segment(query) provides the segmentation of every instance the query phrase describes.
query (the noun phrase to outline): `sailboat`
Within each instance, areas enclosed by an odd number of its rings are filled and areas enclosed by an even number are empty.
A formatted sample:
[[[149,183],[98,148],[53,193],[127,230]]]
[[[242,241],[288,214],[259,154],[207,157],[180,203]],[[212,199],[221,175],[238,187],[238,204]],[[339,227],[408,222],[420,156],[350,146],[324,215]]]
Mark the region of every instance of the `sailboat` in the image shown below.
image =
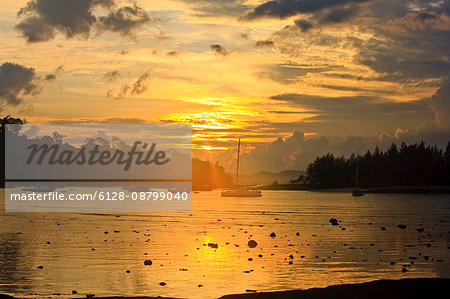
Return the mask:
[[[359,158],[357,158],[356,163],[356,168],[355,185],[356,185],[354,190],[352,192],[352,196],[364,196],[364,194],[359,188],[358,184],[359,166]]]
[[[241,189],[237,189],[239,185],[238,184],[239,173],[240,151],[240,140],[239,138],[238,145],[237,161],[236,180],[236,189],[234,190],[230,190],[222,191],[221,194],[222,197],[260,197],[262,196],[261,191],[257,190]]]

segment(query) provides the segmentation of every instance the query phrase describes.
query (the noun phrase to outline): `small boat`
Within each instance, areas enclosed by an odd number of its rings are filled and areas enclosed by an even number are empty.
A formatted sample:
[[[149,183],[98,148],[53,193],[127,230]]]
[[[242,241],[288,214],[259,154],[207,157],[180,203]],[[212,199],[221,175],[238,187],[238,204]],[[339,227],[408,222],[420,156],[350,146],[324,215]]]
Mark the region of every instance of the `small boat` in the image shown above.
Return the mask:
[[[221,196],[224,197],[261,197],[262,195],[261,191],[257,190],[249,189],[237,189],[233,190],[226,190],[221,192]],[[239,170],[239,166],[240,146],[240,140],[239,138],[238,145],[237,161],[236,180],[236,186],[238,187]]]
[[[357,158],[356,163],[356,169],[355,184],[355,188],[352,192],[352,196],[358,197],[359,196],[364,196],[364,194],[359,188],[358,183],[358,179],[359,171],[358,173],[359,163],[359,158]]]
[[[356,189],[352,191],[352,196],[364,196],[364,192],[363,194],[360,189]]]
[[[262,196],[261,191],[257,190],[241,189],[237,189],[239,190],[230,190],[222,191],[221,194],[222,197],[260,197]]]

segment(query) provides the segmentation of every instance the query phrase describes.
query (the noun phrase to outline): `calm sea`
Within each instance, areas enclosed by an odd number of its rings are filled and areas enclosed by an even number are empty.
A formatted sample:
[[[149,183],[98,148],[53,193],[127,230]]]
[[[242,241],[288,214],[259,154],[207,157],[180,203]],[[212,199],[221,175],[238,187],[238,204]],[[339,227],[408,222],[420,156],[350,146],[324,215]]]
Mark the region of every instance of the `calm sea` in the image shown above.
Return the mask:
[[[398,194],[370,194],[356,199],[347,193],[295,191],[263,191],[263,198],[220,198],[220,191],[193,193],[193,213],[99,214],[26,213],[0,213],[0,293],[22,296],[72,296],[72,290],[81,295],[128,295],[167,296],[197,298],[213,298],[232,293],[243,293],[247,290],[270,291],[311,288],[338,284],[363,282],[378,279],[394,279],[418,277],[450,277],[450,195]],[[255,248],[248,247],[249,239],[258,242]],[[329,218],[336,218],[340,225],[332,226]],[[145,260],[151,260],[151,265],[144,265]],[[399,223],[407,228],[398,228]]]

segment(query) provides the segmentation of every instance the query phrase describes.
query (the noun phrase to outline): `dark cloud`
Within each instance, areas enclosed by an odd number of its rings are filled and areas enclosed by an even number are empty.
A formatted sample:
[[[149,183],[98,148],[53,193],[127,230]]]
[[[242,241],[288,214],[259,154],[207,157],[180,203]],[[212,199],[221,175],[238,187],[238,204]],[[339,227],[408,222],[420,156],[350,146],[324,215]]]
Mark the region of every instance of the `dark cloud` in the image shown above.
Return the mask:
[[[312,112],[302,111],[293,111],[277,110],[271,110],[273,111],[268,111],[269,113],[282,114],[303,114],[310,113]]]
[[[304,66],[286,63],[284,64],[270,65],[265,67],[264,71],[258,72],[255,74],[260,78],[267,78],[280,83],[287,84],[295,83],[298,79],[298,78],[306,75],[309,73],[317,73],[329,70],[331,68]]]
[[[52,81],[56,80],[56,76],[57,78],[56,74],[49,74],[45,76],[45,80],[48,81]]]
[[[27,5],[19,10],[18,15],[21,20],[15,27],[28,42],[41,42],[53,39],[58,32],[64,34],[68,39],[77,36],[89,37],[91,31],[94,25],[98,25],[101,29],[119,33],[123,35],[131,35],[132,31],[150,20],[150,17],[139,7],[135,5],[133,7],[127,6],[118,8],[115,12],[113,9],[115,5],[114,0],[67,0],[63,1],[57,0],[32,0],[27,3]],[[98,18],[94,15],[94,10],[98,8],[109,10],[109,15]]]
[[[434,119],[434,113],[430,108],[428,99],[405,102],[397,102],[387,99],[375,96],[326,97],[322,96],[299,94],[284,94],[270,98],[280,102],[280,104],[276,104],[278,109],[290,107],[291,110],[300,108],[315,115],[303,119],[302,128],[316,132],[326,132],[331,135],[338,136],[342,136],[342,133],[361,135],[378,135],[380,132],[392,130],[392,128],[414,128],[426,122]]]
[[[385,116],[392,115],[399,116],[399,114],[412,114],[417,116],[426,114],[431,115],[431,112],[426,101],[422,100],[405,102],[393,102],[383,98],[366,96],[329,97],[313,95],[299,94],[284,94],[271,97],[271,99],[284,102],[290,105],[305,108],[310,111],[314,111],[320,115],[325,115],[334,118],[345,118],[350,117],[363,118],[363,115]]]
[[[172,57],[177,57],[179,56],[179,52],[175,51],[170,51],[166,53],[167,56]]]
[[[118,33],[125,36],[130,36],[134,38],[133,31],[139,28],[143,25],[152,20],[143,9],[134,4],[134,6],[127,6],[119,8],[115,11],[111,11],[107,16],[103,16],[98,19],[99,27],[103,30],[105,30]]]
[[[405,19],[398,23],[393,23],[376,29],[376,37],[364,42],[359,46],[358,53],[355,57],[355,61],[360,64],[366,65],[378,73],[383,74],[394,74],[401,78],[435,78],[444,76],[448,74],[450,69],[450,30],[443,28],[439,28],[440,25],[436,19],[436,26],[412,27],[423,21],[414,17]]]
[[[111,89],[107,91],[107,97],[117,100],[122,99],[128,95],[138,95],[146,91],[148,87],[148,81],[150,77],[150,71],[148,71],[143,74],[132,84],[124,84],[118,89],[117,90]]]
[[[274,42],[272,40],[268,39],[266,40],[260,40],[255,43],[255,47],[269,47],[274,46]]]
[[[336,23],[340,23],[348,20],[352,17],[356,15],[356,14],[359,10],[357,6],[350,6],[348,7],[341,7],[335,8],[322,12],[319,13],[313,16],[313,19],[317,19],[317,21],[320,25],[327,24]]]
[[[420,20],[420,21],[424,22],[428,20],[435,20],[438,18],[434,15],[429,13],[423,12],[425,13],[420,13],[416,15],[416,19]]]
[[[317,0],[313,1],[307,0],[276,0],[266,2],[258,6],[248,13],[245,18],[250,20],[255,19],[266,17],[283,19],[302,13],[314,13],[328,8],[350,4],[354,5],[360,3],[365,2],[370,0]]]
[[[144,124],[148,123],[148,121],[144,119],[136,118],[79,118],[77,119],[54,119],[50,121],[50,123],[61,124],[71,124],[75,123],[82,124]]]
[[[298,19],[294,21],[295,26],[299,28],[302,32],[305,32],[309,30],[313,26],[312,23],[305,19]]]
[[[208,17],[227,16],[238,17],[251,8],[250,6],[244,4],[245,0],[180,0],[183,2],[191,5],[192,10],[194,11],[194,15],[202,17]]]
[[[440,127],[445,128],[450,131],[450,78],[448,75],[443,82],[441,86],[433,95],[430,100],[430,108],[434,111],[436,124]]]
[[[136,94],[137,95],[142,93],[147,90],[147,82],[150,77],[150,72],[145,72],[145,73],[141,75],[138,79],[133,85],[133,87],[131,91],[132,94]]]
[[[240,36],[242,39],[249,39],[250,35],[251,34],[245,33],[241,33]]]
[[[35,95],[41,91],[41,86],[36,83],[38,79],[33,68],[28,68],[19,64],[7,62],[0,65],[0,103],[2,104],[17,105],[21,103],[23,99],[22,97],[26,95]]]
[[[118,80],[118,79],[122,78],[122,77],[121,73],[117,70],[113,70],[115,71],[109,71],[103,76],[103,80],[105,80],[109,82]]]
[[[222,46],[218,44],[212,44],[208,47],[214,52],[215,55],[220,55],[224,56],[228,55],[228,52],[225,47]]]
[[[55,81],[60,74],[60,73],[64,71],[64,66],[62,65],[60,65],[55,71],[54,73],[48,74],[44,77],[44,80],[47,81],[52,82],[50,81]]]

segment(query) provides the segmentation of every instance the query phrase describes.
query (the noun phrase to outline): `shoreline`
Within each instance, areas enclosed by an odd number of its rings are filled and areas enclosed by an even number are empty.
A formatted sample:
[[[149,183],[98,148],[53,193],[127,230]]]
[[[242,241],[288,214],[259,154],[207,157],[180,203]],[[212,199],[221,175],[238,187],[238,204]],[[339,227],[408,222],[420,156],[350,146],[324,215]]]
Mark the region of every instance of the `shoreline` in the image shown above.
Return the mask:
[[[302,290],[292,290],[268,292],[257,292],[253,290],[247,290],[247,293],[224,295],[217,299],[250,299],[275,298],[288,299],[292,298],[307,299],[314,299],[325,298],[329,299],[348,298],[371,298],[375,299],[382,298],[402,299],[423,298],[444,298],[450,283],[450,278],[406,278],[398,280],[378,280],[362,283],[334,285],[322,288],[313,288]],[[86,298],[109,299],[115,298],[128,299],[177,299],[173,297],[155,296],[97,296],[93,295],[84,295],[83,297],[75,295],[71,298]],[[0,294],[0,299],[7,299],[24,298],[22,297],[16,297],[8,295]],[[441,296],[435,297],[439,294],[444,294]]]
[[[390,187],[362,188],[360,189],[364,193],[414,193],[437,194],[445,194],[450,193],[450,186],[392,186]],[[249,189],[268,190],[281,190],[304,191],[327,192],[346,192],[351,193],[354,188],[344,187],[346,188],[327,188],[316,186],[296,184],[279,184],[277,185],[267,185],[255,186],[249,187]]]
[[[335,285],[323,288],[314,288],[303,290],[293,290],[287,291],[267,292],[226,295],[218,299],[246,299],[279,298],[286,299],[290,298],[307,299],[315,299],[324,298],[328,299],[349,298],[362,298],[369,299],[390,298],[401,299],[406,298],[410,299],[415,298],[445,298],[445,295],[435,296],[438,294],[447,294],[450,279],[446,278],[406,278],[398,280],[377,280],[369,282],[354,284],[347,284]]]

